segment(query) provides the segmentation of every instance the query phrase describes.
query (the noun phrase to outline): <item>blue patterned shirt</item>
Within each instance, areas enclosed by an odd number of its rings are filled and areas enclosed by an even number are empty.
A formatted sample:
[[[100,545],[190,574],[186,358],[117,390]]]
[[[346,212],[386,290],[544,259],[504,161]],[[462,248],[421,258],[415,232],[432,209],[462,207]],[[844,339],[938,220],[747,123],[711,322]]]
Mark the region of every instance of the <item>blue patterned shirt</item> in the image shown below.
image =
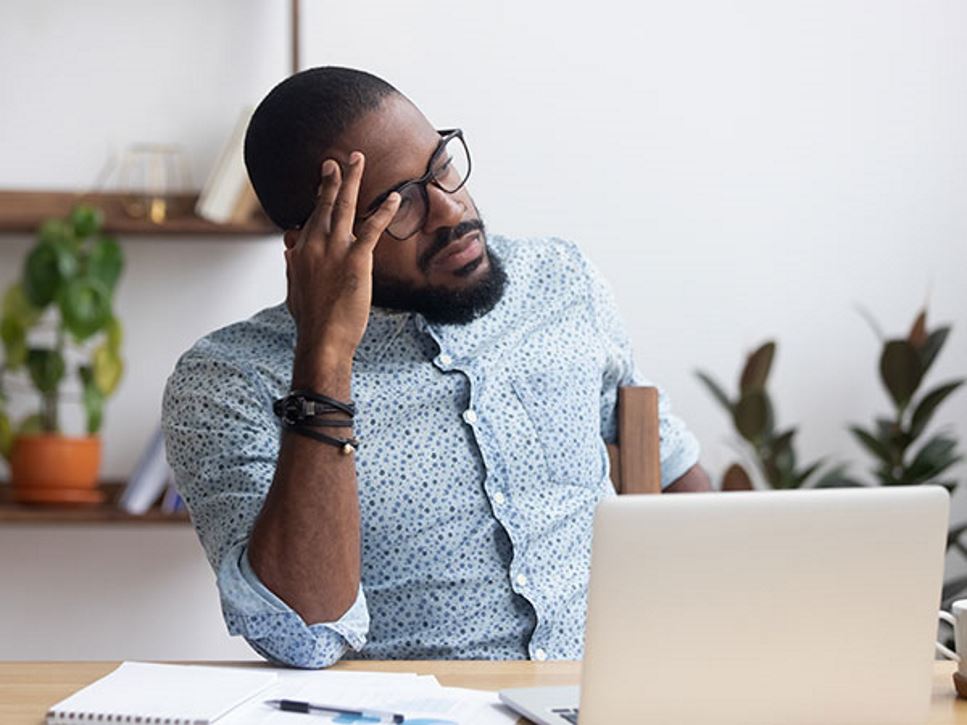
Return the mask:
[[[508,282],[504,296],[490,312],[466,326],[428,324],[420,315],[373,309],[352,367],[352,387],[360,447],[356,455],[362,548],[361,586],[355,604],[336,622],[307,623],[261,583],[247,562],[246,544],[275,471],[281,431],[270,405],[290,389],[296,329],[284,303],[205,336],[181,357],[165,389],[163,419],[169,461],[215,575],[229,632],[242,635],[266,658],[300,667],[324,667],[343,657],[371,658],[578,659],[582,654],[593,511],[600,498],[613,494],[605,442],[616,439],[615,391],[620,385],[649,384],[635,372],[630,344],[605,284],[575,246],[559,240],[514,241],[494,236],[488,241],[505,266]],[[660,394],[661,480],[666,487],[698,461],[698,443],[682,422],[670,414],[667,398]]]

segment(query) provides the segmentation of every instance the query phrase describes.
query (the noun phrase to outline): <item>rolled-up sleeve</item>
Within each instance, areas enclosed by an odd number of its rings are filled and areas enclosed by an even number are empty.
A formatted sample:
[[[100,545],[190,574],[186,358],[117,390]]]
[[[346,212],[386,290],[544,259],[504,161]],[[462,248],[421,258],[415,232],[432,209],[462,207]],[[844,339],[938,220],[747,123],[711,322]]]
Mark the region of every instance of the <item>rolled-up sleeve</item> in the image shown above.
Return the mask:
[[[276,663],[308,668],[325,667],[339,660],[349,648],[362,649],[369,629],[369,615],[362,587],[350,609],[337,621],[310,624],[262,583],[248,564],[246,547],[255,521],[274,476],[279,448],[279,426],[271,410],[272,395],[252,372],[196,347],[180,359],[164,391],[162,420],[168,460],[207,557],[215,573],[225,622],[230,634],[243,636],[260,655]]]
[[[663,389],[642,375],[635,362],[631,341],[609,286],[595,267],[573,244],[567,243],[572,248],[587,276],[590,302],[606,360],[602,380],[600,417],[602,437],[609,443],[617,440],[617,389],[623,386],[653,386],[659,390],[659,421],[661,480],[662,489],[668,487],[698,462],[700,451],[698,440],[682,420],[672,413],[669,399]]]

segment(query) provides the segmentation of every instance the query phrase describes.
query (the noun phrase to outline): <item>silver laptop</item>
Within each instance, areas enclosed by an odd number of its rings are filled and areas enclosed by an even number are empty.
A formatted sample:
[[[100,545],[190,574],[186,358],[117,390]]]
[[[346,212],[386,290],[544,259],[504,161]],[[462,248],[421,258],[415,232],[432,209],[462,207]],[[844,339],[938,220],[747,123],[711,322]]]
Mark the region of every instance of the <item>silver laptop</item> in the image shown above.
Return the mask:
[[[614,497],[600,503],[595,519],[584,658],[580,688],[527,688],[501,691],[501,700],[536,723],[559,725],[579,719],[580,724],[635,723],[662,725],[797,725],[913,725],[926,721],[932,685],[934,640],[942,580],[949,502],[945,489],[936,486]]]

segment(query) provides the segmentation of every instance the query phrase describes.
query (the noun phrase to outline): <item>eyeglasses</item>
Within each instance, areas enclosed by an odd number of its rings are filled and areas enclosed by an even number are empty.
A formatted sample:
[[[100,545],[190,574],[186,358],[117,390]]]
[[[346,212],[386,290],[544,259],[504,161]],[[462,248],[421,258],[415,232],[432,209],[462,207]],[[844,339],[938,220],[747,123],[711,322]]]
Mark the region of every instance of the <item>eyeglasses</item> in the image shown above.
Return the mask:
[[[429,162],[426,173],[419,178],[404,182],[379,195],[359,218],[363,219],[373,214],[391,193],[397,192],[401,198],[399,208],[385,231],[392,237],[402,241],[416,233],[425,224],[429,208],[428,183],[447,193],[454,193],[464,186],[470,174],[472,161],[461,129],[439,130],[441,139]]]

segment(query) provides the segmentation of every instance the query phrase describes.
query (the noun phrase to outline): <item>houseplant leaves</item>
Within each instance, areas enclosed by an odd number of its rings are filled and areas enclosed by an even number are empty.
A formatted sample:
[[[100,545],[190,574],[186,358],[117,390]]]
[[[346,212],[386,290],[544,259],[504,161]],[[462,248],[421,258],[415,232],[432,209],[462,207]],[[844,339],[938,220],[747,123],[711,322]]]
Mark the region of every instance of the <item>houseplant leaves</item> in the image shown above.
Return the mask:
[[[919,385],[923,375],[924,367],[917,349],[906,340],[891,340],[886,343],[881,356],[880,365],[881,378],[896,404],[902,408],[906,406]]]
[[[101,237],[92,246],[87,259],[87,271],[89,275],[101,281],[112,292],[123,269],[123,256],[119,245],[112,237]]]
[[[28,350],[27,364],[31,379],[38,390],[43,394],[49,394],[55,392],[65,373],[65,362],[63,356],[58,350],[42,348],[32,348]]]
[[[111,294],[109,288],[99,279],[89,276],[72,279],[63,289],[58,299],[58,303],[64,325],[78,341],[83,341],[104,327],[111,317]]]

